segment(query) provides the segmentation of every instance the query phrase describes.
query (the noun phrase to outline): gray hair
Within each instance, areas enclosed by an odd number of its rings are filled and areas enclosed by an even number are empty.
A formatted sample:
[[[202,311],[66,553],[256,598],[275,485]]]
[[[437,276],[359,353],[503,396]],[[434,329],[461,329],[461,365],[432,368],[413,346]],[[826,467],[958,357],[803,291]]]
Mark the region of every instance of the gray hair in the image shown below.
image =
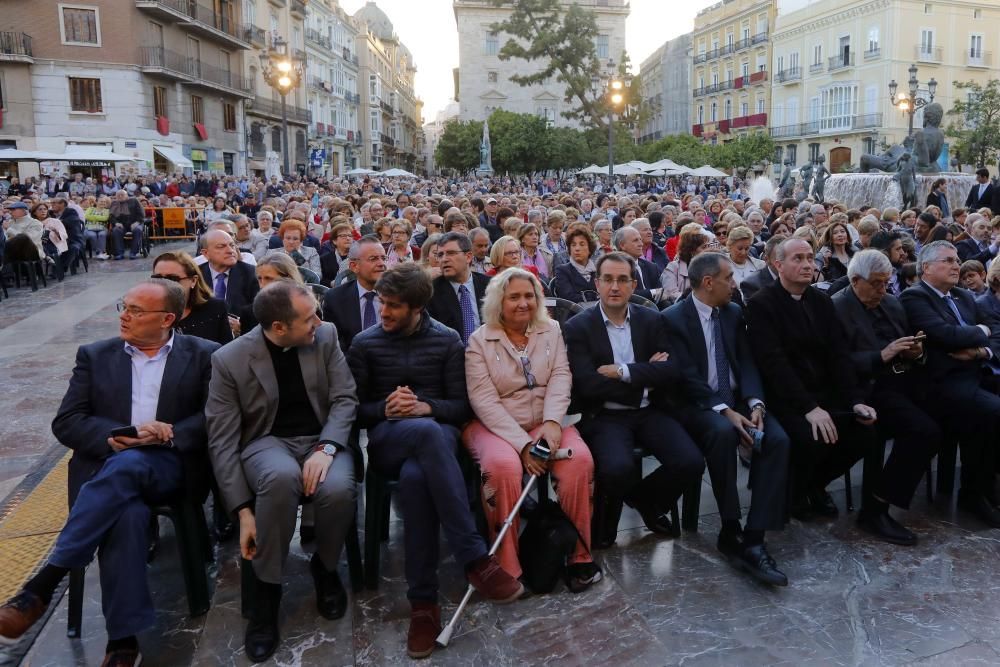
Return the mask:
[[[489,281],[482,306],[482,318],[484,326],[502,327],[502,306],[504,295],[509,284],[512,280],[519,279],[528,280],[531,284],[535,293],[536,305],[536,311],[530,325],[536,327],[550,321],[545,304],[544,296],[540,282],[534,275],[522,269],[514,267],[500,273]]]
[[[892,272],[892,267],[890,261],[887,256],[878,250],[870,249],[865,249],[855,254],[850,261],[848,268],[848,278],[852,281],[856,278],[860,278],[867,281],[873,273],[884,273],[888,274]]]
[[[373,234],[369,234],[362,237],[351,245],[348,254],[348,260],[355,261],[359,259],[362,246],[372,244],[379,245],[380,249],[382,246],[380,238]]]
[[[474,242],[477,237],[483,235],[489,237],[489,233],[484,229],[480,227],[476,227],[468,231],[468,236],[470,241]]]
[[[596,233],[606,228],[611,228],[612,224],[609,220],[605,219],[601,219],[594,224],[594,232]]]
[[[917,268],[918,276],[923,274],[924,265],[931,263],[937,260],[944,250],[956,250],[955,246],[950,242],[941,240],[932,242],[922,247],[918,255]]]
[[[651,224],[647,218],[644,217],[635,219],[630,225],[630,226],[638,231],[645,228],[651,228]]]
[[[704,277],[715,277],[719,275],[722,269],[723,262],[729,261],[723,254],[715,252],[707,252],[698,255],[692,259],[688,266],[688,276],[689,282],[693,289],[697,289],[701,288]]]
[[[248,220],[248,218],[245,214],[239,213],[235,213],[233,214],[229,214],[223,218],[235,224]]]
[[[530,209],[527,214],[527,222],[529,223],[538,222],[540,225],[544,219],[544,213],[539,209]]]
[[[612,241],[614,249],[621,249],[621,244],[624,240],[624,237],[628,231],[634,231],[638,234],[638,231],[629,226],[625,226],[615,231]]]
[[[292,281],[282,280],[270,284],[258,293],[253,302],[253,313],[263,330],[270,330],[275,322],[289,324],[297,315],[293,303],[293,296],[297,294],[313,301],[315,309],[315,297],[310,287]]]
[[[231,235],[229,236],[234,236],[236,231],[235,225],[231,220],[225,219],[218,219],[208,224],[208,231],[225,231]]]
[[[273,223],[275,217],[268,211],[259,211],[257,215],[257,219],[258,223],[263,216]]]

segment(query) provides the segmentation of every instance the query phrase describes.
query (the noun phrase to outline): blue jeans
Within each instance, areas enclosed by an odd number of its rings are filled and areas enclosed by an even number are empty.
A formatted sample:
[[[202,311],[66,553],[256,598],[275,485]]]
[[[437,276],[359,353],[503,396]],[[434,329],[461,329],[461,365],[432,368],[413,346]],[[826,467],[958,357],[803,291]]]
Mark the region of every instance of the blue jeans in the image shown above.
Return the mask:
[[[109,639],[118,639],[137,634],[154,623],[154,610],[146,576],[146,562],[149,543],[150,504],[161,504],[177,496],[182,491],[183,469],[181,457],[175,450],[163,447],[141,447],[112,454],[94,477],[82,486],[49,560],[50,564],[70,569],[86,566],[97,552],[100,569],[103,611]]]
[[[140,254],[142,245],[143,223],[136,222],[132,224],[130,231],[132,235],[130,251],[130,257],[134,258]],[[120,224],[116,224],[112,230],[112,237],[113,253],[116,258],[123,257],[124,253],[124,242],[125,228]]]
[[[107,228],[103,228],[99,230],[89,229],[85,230],[86,239],[91,243],[92,250],[95,255],[107,252],[106,251],[107,245]]]

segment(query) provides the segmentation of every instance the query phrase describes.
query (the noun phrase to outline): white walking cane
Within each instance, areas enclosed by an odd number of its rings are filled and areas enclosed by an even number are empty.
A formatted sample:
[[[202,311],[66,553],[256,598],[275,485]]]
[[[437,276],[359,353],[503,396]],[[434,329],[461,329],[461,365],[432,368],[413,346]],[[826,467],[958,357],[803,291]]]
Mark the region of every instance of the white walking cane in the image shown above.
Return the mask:
[[[514,519],[518,514],[521,506],[526,498],[533,488],[539,477],[532,475],[525,486],[519,498],[501,527],[494,542],[487,555],[494,556]],[[468,588],[448,625],[443,629],[436,639],[436,643],[441,647],[447,647],[457,623],[461,616],[474,591],[474,587],[470,583]],[[573,452],[571,448],[559,449],[553,454],[552,459],[572,458]]]

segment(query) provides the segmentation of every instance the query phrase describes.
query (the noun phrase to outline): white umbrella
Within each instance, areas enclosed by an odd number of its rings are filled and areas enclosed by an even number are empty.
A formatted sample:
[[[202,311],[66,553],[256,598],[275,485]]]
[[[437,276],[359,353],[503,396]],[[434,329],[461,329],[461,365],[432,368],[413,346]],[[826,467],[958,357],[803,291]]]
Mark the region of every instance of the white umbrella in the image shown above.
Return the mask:
[[[397,168],[391,168],[378,174],[382,176],[398,178],[399,177],[416,178],[416,175],[409,172],[403,169]]]
[[[373,170],[367,169],[360,167],[358,167],[345,172],[345,175],[368,175],[377,173]]]
[[[0,150],[0,161],[56,161],[65,158],[60,154],[56,154],[39,151],[31,151],[12,149]]]
[[[669,159],[665,158],[649,165],[651,169],[677,169],[682,167],[682,165],[679,165]]]
[[[591,165],[578,171],[577,174],[602,174],[607,173],[607,167],[601,167],[595,164]]]
[[[117,154],[106,148],[95,146],[71,146],[66,147],[66,152],[60,155],[56,154],[50,155],[48,159],[54,161],[68,161],[72,162],[95,161],[118,162],[139,161],[138,157]]]
[[[625,164],[615,165],[613,174],[626,176],[644,174],[644,170],[638,167]]]
[[[704,165],[690,172],[693,176],[704,177],[727,177],[729,175],[708,165]]]
[[[647,171],[652,168],[654,168],[653,165],[638,160],[635,160],[624,163],[625,165],[635,167],[643,171]]]

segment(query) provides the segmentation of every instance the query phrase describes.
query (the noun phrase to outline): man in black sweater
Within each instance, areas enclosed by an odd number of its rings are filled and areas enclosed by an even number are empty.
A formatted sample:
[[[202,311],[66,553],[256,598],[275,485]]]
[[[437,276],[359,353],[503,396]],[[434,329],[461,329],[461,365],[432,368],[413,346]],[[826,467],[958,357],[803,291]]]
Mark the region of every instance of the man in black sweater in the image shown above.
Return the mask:
[[[804,520],[817,514],[829,517],[838,515],[837,507],[825,489],[830,482],[843,474],[877,443],[873,426],[876,410],[863,403],[863,392],[856,377],[838,318],[830,298],[811,287],[814,271],[814,252],[808,243],[799,239],[787,239],[776,248],[774,263],[778,271],[778,280],[758,292],[748,303],[746,316],[751,343],[773,410],[792,441],[792,516]]]

